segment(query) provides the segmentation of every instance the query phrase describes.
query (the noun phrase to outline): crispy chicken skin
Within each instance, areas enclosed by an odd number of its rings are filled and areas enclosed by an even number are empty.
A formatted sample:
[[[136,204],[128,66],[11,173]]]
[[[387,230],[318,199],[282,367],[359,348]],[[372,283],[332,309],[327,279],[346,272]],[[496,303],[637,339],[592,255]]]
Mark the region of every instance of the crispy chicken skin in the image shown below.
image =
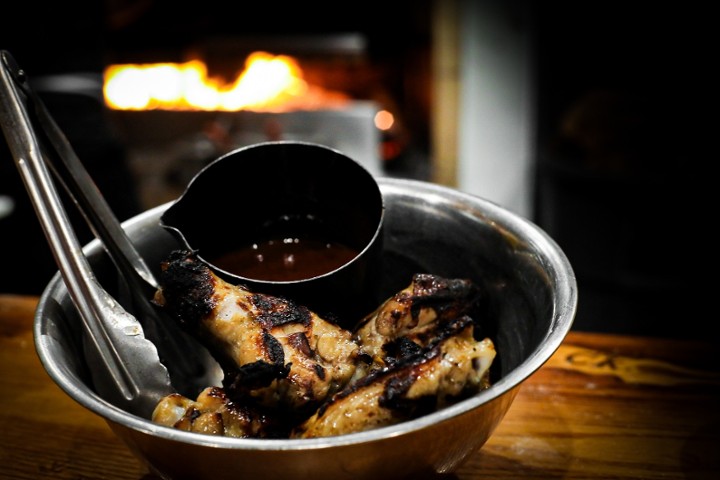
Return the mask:
[[[465,315],[473,314],[480,297],[480,291],[474,283],[465,279],[448,279],[428,274],[415,274],[410,285],[389,298],[374,311],[363,319],[355,330],[355,339],[361,347],[361,352],[372,359],[371,368],[382,368],[408,353],[407,349],[413,350],[418,346],[423,347],[436,338],[439,330],[449,322]],[[358,372],[359,376],[365,372]]]
[[[314,407],[347,384],[354,373],[358,346],[352,339],[351,333],[321,318],[306,308],[283,298],[249,292],[244,286],[231,285],[217,276],[190,251],[175,251],[162,266],[160,281],[162,287],[155,296],[155,302],[163,306],[183,325],[200,339],[220,362],[225,374],[223,385],[230,399],[251,397],[262,407],[287,407],[299,412]]]
[[[450,322],[443,334],[417,353],[404,357],[392,366],[372,372],[337,394],[311,417],[292,432],[291,438],[305,438],[324,437],[363,431],[397,423],[432,412],[462,398],[464,394],[473,393],[489,385],[488,372],[495,355],[494,345],[490,339],[476,341],[473,337],[473,323],[470,317],[465,316]]]
[[[279,436],[277,432],[278,427],[273,419],[250,407],[229,401],[225,391],[219,387],[208,387],[201,392],[195,401],[176,393],[166,396],[158,403],[152,415],[152,422],[182,430],[213,435],[226,436],[240,438],[261,438]]]

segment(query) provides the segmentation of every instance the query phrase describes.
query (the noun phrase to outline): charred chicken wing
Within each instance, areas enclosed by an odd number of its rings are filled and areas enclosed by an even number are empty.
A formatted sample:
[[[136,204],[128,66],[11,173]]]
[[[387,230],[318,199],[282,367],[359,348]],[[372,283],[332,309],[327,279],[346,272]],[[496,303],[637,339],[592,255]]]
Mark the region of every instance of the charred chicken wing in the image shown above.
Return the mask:
[[[480,291],[472,281],[461,279],[448,279],[428,274],[415,274],[410,285],[388,299],[372,313],[366,316],[355,331],[355,339],[361,346],[362,353],[372,359],[371,368],[381,368],[390,364],[426,345],[437,338],[440,330],[449,322],[465,315],[472,314],[480,297]]]
[[[163,265],[160,280],[162,287],[154,300],[165,308],[183,325],[197,336],[217,358],[225,373],[223,385],[231,399],[250,397],[263,407],[286,407],[300,412],[317,405],[347,384],[354,372],[358,346],[352,339],[351,333],[321,318],[306,308],[282,298],[250,292],[242,286],[231,285],[217,276],[191,252],[175,251]]]
[[[183,430],[206,434],[242,438],[262,438],[279,436],[281,429],[272,416],[264,415],[258,410],[248,406],[229,401],[225,391],[219,387],[208,387],[199,394],[195,401],[176,393],[171,394],[163,398],[156,407],[152,415],[152,420],[159,424]]]
[[[394,424],[432,412],[462,398],[464,394],[473,393],[489,385],[488,372],[495,355],[494,345],[490,339],[476,341],[473,337],[473,324],[470,316],[450,321],[443,334],[417,353],[405,357],[393,365],[381,370],[375,370],[337,394],[291,434],[293,438],[308,438],[330,436],[362,431]]]

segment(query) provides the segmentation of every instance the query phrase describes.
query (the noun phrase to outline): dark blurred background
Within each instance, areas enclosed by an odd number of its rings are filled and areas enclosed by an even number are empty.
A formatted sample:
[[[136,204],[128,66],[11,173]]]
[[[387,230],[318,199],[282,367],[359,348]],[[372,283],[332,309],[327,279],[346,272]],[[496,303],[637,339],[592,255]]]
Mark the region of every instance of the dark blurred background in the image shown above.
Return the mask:
[[[537,4],[537,94],[538,102],[535,219],[563,248],[574,266],[580,287],[580,305],[575,328],[679,337],[703,337],[712,327],[713,256],[706,247],[712,218],[710,197],[708,107],[716,96],[708,65],[713,37],[706,8],[700,2],[652,4],[641,2],[550,2]]]
[[[553,0],[540,2],[508,1],[500,20],[531,40],[534,106],[526,113],[533,118],[531,209],[527,214],[561,245],[576,270],[581,295],[575,329],[696,338],[707,334],[714,317],[710,304],[713,267],[710,201],[709,107],[716,91],[709,71],[712,31],[704,2],[651,4],[611,1],[574,2]],[[381,174],[435,181],[436,156],[433,133],[440,97],[433,62],[441,55],[458,54],[438,50],[439,5],[456,7],[455,27],[460,28],[465,1],[422,0],[404,8],[388,8],[387,2],[369,1],[339,9],[335,3],[317,2],[267,7],[263,2],[207,1],[190,7],[167,0],[107,0],[66,3],[28,1],[15,5],[15,12],[0,32],[0,48],[10,51],[35,82],[44,100],[120,219],[126,219],[151,206],[163,185],[142,186],[148,174],[147,156],[137,161],[138,147],[122,128],[127,119],[104,106],[101,89],[103,68],[114,63],[182,62],[190,52],[201,52],[218,72],[229,67],[222,60],[248,47],[279,45],[305,61],[313,78],[358,100],[370,100],[395,113],[397,126],[379,136]],[[0,292],[39,294],[56,268],[5,143],[0,146]],[[160,178],[169,184],[186,181],[187,172],[170,169]],[[313,39],[309,48],[289,39]],[[83,242],[91,237],[80,227]],[[354,39],[351,47],[339,40]]]

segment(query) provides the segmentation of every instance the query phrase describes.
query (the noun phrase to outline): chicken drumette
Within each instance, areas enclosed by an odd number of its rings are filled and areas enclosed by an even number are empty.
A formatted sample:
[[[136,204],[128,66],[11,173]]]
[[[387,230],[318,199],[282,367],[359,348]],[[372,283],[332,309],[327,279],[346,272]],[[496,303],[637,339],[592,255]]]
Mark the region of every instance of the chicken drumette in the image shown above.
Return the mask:
[[[329,396],[344,387],[353,375],[358,348],[349,332],[321,318],[306,308],[283,298],[250,292],[245,287],[232,285],[217,276],[191,252],[175,251],[163,265],[160,279],[162,287],[154,299],[208,347],[223,368],[225,375],[223,385],[231,399],[251,397],[256,403],[265,408],[286,408],[299,412],[315,407]]]
[[[495,356],[494,346],[490,338],[477,341],[473,338],[473,320],[465,316],[458,319],[450,320],[440,335],[415,352],[398,358],[391,366],[372,371],[366,376],[351,384],[344,390],[335,395],[312,416],[292,432],[292,438],[309,438],[330,436],[362,431],[394,424],[433,412],[489,385],[489,368]]]

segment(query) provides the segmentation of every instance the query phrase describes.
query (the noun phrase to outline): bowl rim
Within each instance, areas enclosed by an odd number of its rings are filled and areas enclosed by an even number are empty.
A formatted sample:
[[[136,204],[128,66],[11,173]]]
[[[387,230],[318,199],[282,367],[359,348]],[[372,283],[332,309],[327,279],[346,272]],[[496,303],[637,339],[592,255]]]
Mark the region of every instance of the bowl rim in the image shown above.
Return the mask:
[[[520,229],[528,236],[527,241],[547,257],[547,266],[554,269],[560,282],[555,283],[557,302],[549,328],[538,346],[518,365],[505,374],[489,388],[459,402],[418,418],[392,425],[361,432],[309,439],[262,439],[221,437],[188,432],[160,425],[125,411],[111,404],[92,391],[88,392],[76,387],[74,375],[50,358],[50,345],[54,340],[44,333],[45,308],[57,293],[62,293],[64,285],[59,272],[55,274],[41,295],[35,315],[33,329],[36,351],[45,369],[54,382],[79,404],[112,423],[149,435],[189,444],[230,449],[268,451],[279,450],[288,451],[311,450],[370,443],[393,437],[406,435],[429,426],[442,423],[501,397],[513,390],[544,365],[559,347],[572,327],[577,306],[578,294],[575,274],[567,256],[550,236],[532,221],[506,209],[490,200],[445,186],[414,179],[396,178],[379,178],[378,182],[383,190],[399,192],[422,192],[438,202],[474,203],[481,206],[489,220],[506,226],[509,234]],[[149,209],[123,222],[123,228],[128,228],[162,212],[172,201]],[[96,238],[83,248],[87,253],[103,247]]]

